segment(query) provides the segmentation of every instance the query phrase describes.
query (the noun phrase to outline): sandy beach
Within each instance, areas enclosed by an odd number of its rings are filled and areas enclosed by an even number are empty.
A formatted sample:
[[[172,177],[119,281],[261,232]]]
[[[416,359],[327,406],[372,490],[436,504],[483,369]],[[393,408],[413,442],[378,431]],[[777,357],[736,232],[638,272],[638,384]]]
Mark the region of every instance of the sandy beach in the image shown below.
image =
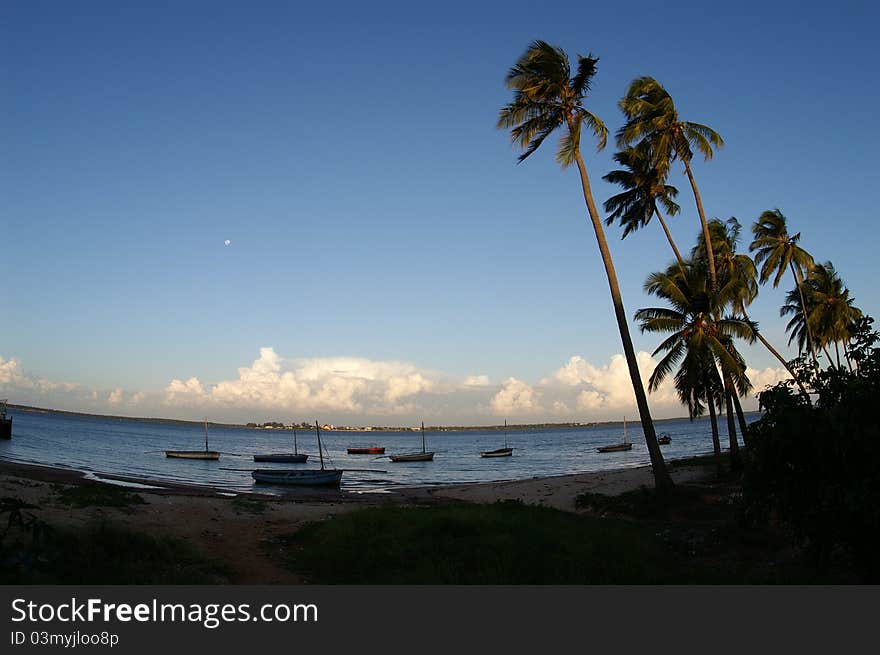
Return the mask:
[[[32,512],[53,525],[75,528],[99,521],[108,521],[152,535],[166,535],[184,539],[206,556],[227,564],[234,572],[234,582],[242,584],[295,584],[302,581],[273,558],[267,548],[274,538],[293,533],[305,523],[332,519],[335,515],[365,507],[388,505],[414,505],[450,502],[493,503],[500,500],[518,500],[524,503],[575,512],[575,498],[584,491],[612,495],[652,485],[651,467],[643,467],[511,481],[409,488],[383,494],[313,491],[282,497],[259,494],[230,494],[210,488],[102,475],[97,481],[78,471],[0,461],[0,497],[20,499],[39,508]],[[103,482],[123,482],[128,490],[139,494],[145,502],[122,507],[90,506],[75,509],[59,501],[58,490],[77,485],[95,484]],[[706,469],[696,466],[679,466],[671,469],[675,482],[691,482],[706,474]]]

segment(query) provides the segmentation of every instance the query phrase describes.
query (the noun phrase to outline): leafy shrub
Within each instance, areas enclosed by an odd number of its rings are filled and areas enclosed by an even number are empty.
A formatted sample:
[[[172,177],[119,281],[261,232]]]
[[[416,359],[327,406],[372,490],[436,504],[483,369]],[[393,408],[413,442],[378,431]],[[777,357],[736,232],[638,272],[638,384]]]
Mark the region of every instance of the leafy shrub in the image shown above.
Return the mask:
[[[806,548],[819,568],[828,568],[836,551],[847,553],[862,580],[876,582],[880,579],[880,421],[877,409],[880,398],[880,335],[871,329],[873,319],[865,318],[854,329],[854,338],[848,353],[853,365],[817,370],[804,358],[796,362],[796,373],[805,386],[813,391],[811,399],[795,391],[792,381],[783,382],[760,394],[760,403],[767,413],[752,425],[743,489],[748,518],[756,522],[775,517],[790,528],[795,541]]]

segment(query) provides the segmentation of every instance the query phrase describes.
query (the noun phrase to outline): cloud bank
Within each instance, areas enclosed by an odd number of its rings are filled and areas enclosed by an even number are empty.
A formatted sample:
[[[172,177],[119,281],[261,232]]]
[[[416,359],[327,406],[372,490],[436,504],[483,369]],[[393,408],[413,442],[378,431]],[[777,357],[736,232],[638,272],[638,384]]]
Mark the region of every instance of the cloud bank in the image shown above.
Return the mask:
[[[114,386],[104,389],[89,389],[79,384],[54,382],[27,373],[18,360],[0,358],[0,395],[16,403],[111,414],[197,418],[207,415],[218,421],[313,420],[354,424],[412,424],[421,418],[440,424],[463,424],[495,423],[504,418],[528,421],[586,421],[603,420],[637,414],[625,357],[616,353],[606,362],[596,364],[577,354],[534,383],[510,375],[495,385],[485,373],[459,377],[418,367],[410,362],[373,360],[359,357],[283,358],[270,347],[262,347],[257,358],[228,378],[209,382],[191,374],[171,379],[163,389],[129,390]],[[653,415],[658,418],[682,416],[686,412],[678,401],[670,380],[648,396]],[[756,392],[789,376],[780,368],[747,369]],[[657,361],[647,352],[638,352],[637,359],[642,378],[646,382]],[[743,401],[746,410],[757,407],[754,398]]]

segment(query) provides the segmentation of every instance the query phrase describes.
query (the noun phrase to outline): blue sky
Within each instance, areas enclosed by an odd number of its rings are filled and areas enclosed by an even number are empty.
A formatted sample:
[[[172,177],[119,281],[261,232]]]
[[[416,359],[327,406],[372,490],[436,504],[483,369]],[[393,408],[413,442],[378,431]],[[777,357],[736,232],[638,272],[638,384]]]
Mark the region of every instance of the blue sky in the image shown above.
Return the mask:
[[[393,415],[407,421],[427,411],[452,421],[487,417],[510,377],[534,389],[577,356],[602,370],[621,349],[603,271],[574,170],[559,171],[549,144],[522,165],[495,120],[509,93],[502,84],[506,70],[536,37],[601,60],[589,106],[614,130],[621,124],[616,103],[633,77],[650,74],[667,86],[684,118],[710,124],[728,144],[711,163],[694,163],[707,214],[751,223],[763,209],[780,207],[817,260],[833,260],[863,310],[877,314],[875,246],[878,133],[872,129],[878,98],[877,10],[868,4],[836,3],[833,11],[788,3],[741,3],[720,8],[704,3],[558,3],[550,12],[540,3],[327,3],[319,7],[289,3],[108,3],[6,2],[0,10],[0,81],[7,94],[0,111],[3,312],[0,321],[0,365],[16,362],[0,391],[24,401],[106,410],[110,391],[123,390],[124,413],[140,413],[131,396],[165,393],[171,381],[197,378],[203,389],[235,379],[258,358],[302,383],[306,362],[336,362],[332,371],[374,370],[367,378],[421,375],[429,382],[394,406],[296,404],[297,395],[276,398],[275,415],[322,407],[332,419]],[[656,225],[621,242],[617,227],[608,231],[628,312],[653,303],[640,289],[646,273],[664,266],[670,256]],[[787,341],[777,311],[785,290],[765,289],[751,313],[777,346]],[[698,220],[687,184],[676,172],[683,212],[671,222],[678,243],[689,248]],[[582,146],[599,201],[615,192],[600,177],[612,168],[613,146],[599,154],[586,139]],[[572,401],[543,391],[531,409],[551,417],[553,401],[585,419],[620,409],[611,405],[575,411]],[[746,348],[751,367],[762,370],[777,365],[761,348]],[[196,404],[160,405],[148,407],[172,415],[202,414]],[[656,339],[633,332],[637,350],[653,351]],[[482,395],[455,386],[468,378],[481,378]],[[45,392],[33,380],[77,386]],[[239,396],[239,401],[230,418],[254,415]],[[279,360],[260,354],[269,347]]]

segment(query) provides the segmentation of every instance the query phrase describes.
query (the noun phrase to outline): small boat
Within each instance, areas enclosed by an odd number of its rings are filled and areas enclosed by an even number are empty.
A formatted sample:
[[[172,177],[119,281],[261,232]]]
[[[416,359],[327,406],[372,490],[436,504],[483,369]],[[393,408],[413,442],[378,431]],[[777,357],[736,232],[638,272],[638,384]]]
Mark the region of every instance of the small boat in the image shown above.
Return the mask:
[[[346,450],[348,454],[380,454],[380,455],[385,453],[385,447],[371,446],[369,447],[350,447]]]
[[[8,400],[4,399],[0,401],[0,439],[12,439],[12,417],[7,417],[7,412]]]
[[[671,443],[671,438],[668,434],[664,433],[657,438],[658,445],[667,445]]]
[[[208,433],[207,418],[205,418],[205,449],[202,451],[189,451],[167,450],[165,452],[167,458],[187,459],[196,460],[219,460],[220,456],[220,452],[216,451],[210,451],[208,448]]]
[[[598,452],[603,453],[625,451],[632,450],[632,443],[628,442],[627,437],[626,417],[624,417],[624,431],[623,442],[615,444],[604,446],[597,448]]]
[[[296,429],[294,427],[294,453],[280,453],[258,454],[253,455],[253,461],[258,462],[287,463],[305,463],[308,458],[309,454],[298,454],[297,437]]]
[[[480,458],[492,458],[512,456],[512,448],[508,447],[508,440],[507,421],[505,418],[504,437],[504,447],[489,451],[480,452]]]
[[[316,420],[316,429],[321,467],[320,469],[300,469],[296,470],[286,469],[258,469],[252,472],[253,479],[257,482],[286,485],[301,486],[331,486],[338,487],[341,483],[343,469],[328,469],[324,468],[323,451],[320,436],[320,429]]]
[[[433,452],[426,451],[426,445],[424,423],[422,422],[421,427],[423,446],[422,452],[411,453],[407,454],[391,455],[390,458],[392,462],[407,462],[432,461],[435,453]]]

